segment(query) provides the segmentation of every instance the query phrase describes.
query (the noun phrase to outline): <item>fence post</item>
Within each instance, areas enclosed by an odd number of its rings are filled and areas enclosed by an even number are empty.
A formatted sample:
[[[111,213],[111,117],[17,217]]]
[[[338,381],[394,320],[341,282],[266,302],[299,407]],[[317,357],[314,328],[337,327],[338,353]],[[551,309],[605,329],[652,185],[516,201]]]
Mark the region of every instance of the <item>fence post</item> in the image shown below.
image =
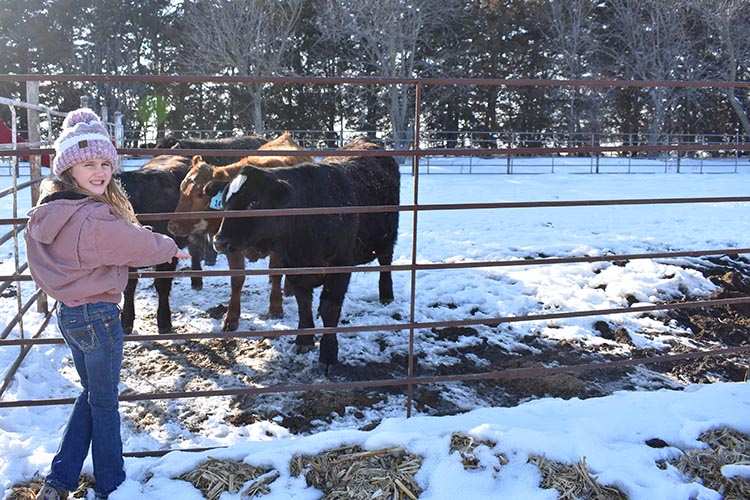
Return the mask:
[[[738,173],[739,169],[739,156],[740,134],[738,131],[735,137],[735,152],[734,150],[735,164],[734,173]]]
[[[114,112],[114,139],[116,148],[124,148],[124,129],[123,124],[122,113],[118,111]],[[117,157],[122,169],[122,163],[124,158],[122,154]]]
[[[39,111],[27,107],[28,137],[28,142],[33,145],[41,143]],[[35,105],[39,104],[39,82],[28,81],[26,84],[26,94],[27,102]],[[30,168],[30,178],[33,179],[42,176],[41,171],[41,158],[38,154],[29,156]],[[34,185],[31,191],[31,200],[32,206],[35,206],[38,200],[39,192],[38,185]]]
[[[40,144],[41,142],[39,111],[35,109],[27,108],[28,136],[28,142],[31,144]],[[28,103],[35,105],[39,105],[39,82],[28,81],[26,84],[26,98]],[[41,156],[37,155],[31,155],[29,159],[30,163],[30,178],[34,179],[42,176],[41,167]],[[41,293],[36,301],[37,312],[47,314],[48,312],[48,302],[46,294]],[[39,184],[35,184],[31,186],[31,207],[36,206],[39,198]]]

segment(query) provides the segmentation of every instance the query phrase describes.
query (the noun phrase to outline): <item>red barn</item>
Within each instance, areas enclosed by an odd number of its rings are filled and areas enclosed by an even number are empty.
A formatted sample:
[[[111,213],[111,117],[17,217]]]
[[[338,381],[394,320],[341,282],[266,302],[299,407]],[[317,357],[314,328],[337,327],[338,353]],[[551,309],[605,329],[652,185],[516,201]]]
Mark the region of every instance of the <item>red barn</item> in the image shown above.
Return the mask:
[[[0,118],[0,144],[12,144],[12,131],[10,127]],[[42,166],[50,167],[50,155],[45,155],[40,158],[42,158]],[[18,134],[16,137],[17,145],[27,140]],[[30,160],[28,156],[20,157],[26,161]]]

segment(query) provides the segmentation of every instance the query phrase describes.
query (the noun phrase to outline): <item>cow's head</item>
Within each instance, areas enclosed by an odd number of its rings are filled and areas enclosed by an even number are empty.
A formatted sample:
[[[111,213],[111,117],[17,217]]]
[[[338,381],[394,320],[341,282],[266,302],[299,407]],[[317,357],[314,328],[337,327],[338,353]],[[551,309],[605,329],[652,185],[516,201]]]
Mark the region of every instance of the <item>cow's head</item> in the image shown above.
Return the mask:
[[[221,209],[211,203],[214,196],[206,193],[205,187],[216,178],[216,167],[206,163],[198,154],[192,158],[190,169],[180,185],[180,197],[174,212],[207,211],[213,209]],[[176,236],[184,236],[194,233],[215,233],[220,223],[220,219],[202,219],[171,219],[168,224],[168,230]]]
[[[275,175],[273,170],[266,170],[252,166],[245,167],[230,183],[212,183],[207,189],[212,192],[223,187],[222,198],[224,210],[230,211],[245,210],[264,210],[286,208],[290,206],[294,197],[294,189],[289,183]],[[264,254],[271,250],[278,230],[282,224],[283,217],[275,216],[256,216],[254,217],[225,217],[222,221],[219,229],[214,238],[214,246],[218,252],[227,253],[248,250]]]

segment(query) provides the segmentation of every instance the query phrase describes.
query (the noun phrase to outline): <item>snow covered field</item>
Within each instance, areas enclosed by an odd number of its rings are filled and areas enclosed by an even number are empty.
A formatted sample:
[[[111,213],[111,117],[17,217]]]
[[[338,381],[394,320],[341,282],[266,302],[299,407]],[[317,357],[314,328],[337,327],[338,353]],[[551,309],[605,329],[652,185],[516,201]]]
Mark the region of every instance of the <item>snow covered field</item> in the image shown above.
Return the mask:
[[[573,465],[583,458],[600,483],[616,486],[631,499],[720,499],[721,495],[659,462],[680,456],[686,449],[706,446],[697,440],[703,431],[726,427],[750,433],[750,384],[722,382],[684,387],[672,380],[672,389],[649,390],[646,381],[636,389],[588,399],[539,398],[513,407],[494,407],[459,385],[442,388],[459,415],[431,416],[425,410],[405,419],[404,396],[392,393],[364,413],[347,411],[319,423],[311,432],[296,435],[274,418],[238,425],[229,422],[235,410],[227,398],[177,401],[165,407],[123,403],[123,430],[126,452],[175,447],[226,447],[202,453],[173,452],[161,458],[127,458],[127,481],[110,499],[201,499],[200,491],[175,478],[210,457],[235,459],[276,469],[280,473],[266,499],[316,499],[323,495],[289,470],[292,457],[355,444],[370,450],[399,447],[424,458],[417,479],[423,491],[419,499],[492,498],[555,499],[558,492],[540,487],[540,472],[527,458],[533,454]],[[418,217],[417,261],[422,263],[517,259],[750,247],[750,204],[746,203],[685,204],[423,212]],[[550,312],[627,307],[629,295],[646,304],[709,295],[717,286],[687,266],[693,259],[631,261],[624,265],[596,263],[420,272],[417,279],[416,321],[441,321],[470,317],[520,316]],[[482,175],[501,166],[472,159],[472,175],[441,175],[468,171],[467,159],[429,159],[429,175],[419,176],[418,202],[422,204],[491,202],[748,196],[750,165],[726,159],[718,174],[707,174],[704,163],[676,166],[629,164],[631,174],[571,175],[590,171],[590,160],[557,160],[555,171],[536,175]],[[456,350],[470,350],[481,341],[523,358],[527,337],[555,346],[566,343],[622,350],[615,342],[601,338],[592,318],[522,323],[503,328],[478,327],[478,337],[460,336],[447,342],[428,331],[418,333],[417,346],[421,365],[427,369],[454,364]],[[44,473],[55,450],[70,407],[62,405],[0,410],[0,485],[7,494],[14,484]],[[317,352],[294,358],[288,338],[262,340],[264,357],[237,356],[234,377],[218,376],[199,388],[226,388],[228,382],[243,384],[322,382],[314,368]],[[26,358],[4,400],[75,397],[78,385],[66,346],[36,346]],[[342,316],[349,326],[392,323],[396,317],[408,318],[411,291],[409,273],[394,273],[395,302],[383,307],[377,301],[376,273],[354,273]],[[221,321],[204,313],[228,298],[227,278],[210,278],[200,293],[192,291],[188,279],[176,279],[172,302],[176,331],[219,331]],[[607,320],[628,331],[636,348],[660,350],[677,342],[690,343],[690,332],[675,324],[656,321],[653,316],[622,314]],[[340,336],[340,358],[355,368],[405,351],[407,332]],[[240,330],[286,329],[296,326],[296,303],[285,297],[285,319],[273,320],[263,317],[268,305],[266,279],[246,280]],[[135,367],[180,342],[127,343],[130,371],[123,378],[123,392],[174,390],[169,382],[178,375],[154,370],[149,378]],[[480,450],[478,470],[465,470],[457,453],[449,453],[450,437],[460,432],[495,444]],[[153,294],[147,280],[140,280],[137,333],[153,333]],[[412,263],[412,215],[403,212],[394,263]],[[13,274],[12,241],[0,246],[0,273]],[[17,309],[15,296],[0,298],[0,323],[4,326]],[[405,173],[402,178],[402,204],[414,203],[414,178]],[[16,347],[0,347],[0,365],[3,375],[18,353]],[[750,478],[750,464],[727,467],[723,474]],[[40,318],[32,309],[24,318],[25,331],[33,331]],[[11,217],[10,198],[0,199],[0,214]],[[644,443],[657,437],[669,446],[654,449]],[[524,161],[515,159],[513,173],[523,173]],[[53,321],[44,336],[59,337]],[[153,419],[153,412],[166,408],[168,415]],[[257,404],[272,407],[276,401],[269,397]],[[356,430],[371,422],[380,423],[370,430]],[[21,296],[28,297],[32,291],[24,284]],[[225,492],[223,500],[242,498]],[[227,268],[221,256],[215,268]],[[625,168],[612,160],[611,169]],[[497,461],[501,452],[508,463]]]

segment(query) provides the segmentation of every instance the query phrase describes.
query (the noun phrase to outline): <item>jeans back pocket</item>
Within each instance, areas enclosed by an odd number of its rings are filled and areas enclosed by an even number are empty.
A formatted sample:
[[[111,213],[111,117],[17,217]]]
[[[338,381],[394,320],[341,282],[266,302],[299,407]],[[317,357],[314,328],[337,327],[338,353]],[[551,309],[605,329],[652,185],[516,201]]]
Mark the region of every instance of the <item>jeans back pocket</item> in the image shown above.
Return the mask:
[[[99,347],[99,339],[92,323],[79,317],[66,318],[59,318],[58,325],[65,339],[84,352],[89,352],[93,351]]]

